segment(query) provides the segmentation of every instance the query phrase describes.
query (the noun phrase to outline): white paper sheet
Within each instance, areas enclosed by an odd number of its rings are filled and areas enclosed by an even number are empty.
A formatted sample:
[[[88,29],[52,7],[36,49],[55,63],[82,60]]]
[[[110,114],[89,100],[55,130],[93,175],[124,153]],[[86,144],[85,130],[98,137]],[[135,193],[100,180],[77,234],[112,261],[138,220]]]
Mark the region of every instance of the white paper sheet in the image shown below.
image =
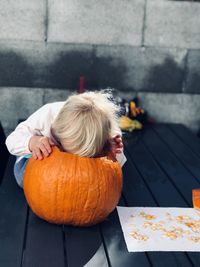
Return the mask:
[[[124,207],[117,207],[118,212],[127,248],[129,252],[156,251],[200,251],[200,212],[192,208],[162,208]]]

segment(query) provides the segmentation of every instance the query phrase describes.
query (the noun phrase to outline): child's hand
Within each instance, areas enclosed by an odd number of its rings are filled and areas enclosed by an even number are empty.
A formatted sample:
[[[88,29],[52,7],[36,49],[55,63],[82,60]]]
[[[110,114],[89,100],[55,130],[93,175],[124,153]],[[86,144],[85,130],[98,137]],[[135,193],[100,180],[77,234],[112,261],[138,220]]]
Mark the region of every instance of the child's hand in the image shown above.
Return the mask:
[[[38,159],[41,160],[45,157],[48,157],[52,150],[51,146],[56,144],[48,137],[42,136],[33,136],[30,138],[29,145],[29,149],[32,153],[34,159]]]
[[[122,137],[119,135],[115,136],[114,138],[110,138],[106,143],[103,149],[102,153],[101,153],[97,156],[104,156],[108,155],[108,154],[113,156],[114,159],[116,156],[116,154],[120,154],[122,151],[123,145],[122,141]]]
[[[122,152],[123,145],[122,141],[122,137],[119,135],[115,136],[114,138],[110,139],[111,149],[111,150],[114,155],[119,154]]]

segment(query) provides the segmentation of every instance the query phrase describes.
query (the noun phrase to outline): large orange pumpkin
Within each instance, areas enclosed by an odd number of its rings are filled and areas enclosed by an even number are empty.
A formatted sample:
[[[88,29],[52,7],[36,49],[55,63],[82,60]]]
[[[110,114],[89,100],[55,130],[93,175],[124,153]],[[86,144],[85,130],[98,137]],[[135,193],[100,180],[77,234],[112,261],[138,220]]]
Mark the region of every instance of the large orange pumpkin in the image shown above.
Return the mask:
[[[120,197],[122,186],[122,172],[119,163],[112,160],[107,157],[92,158],[82,157],[64,152],[60,151],[55,145],[53,151],[49,157],[39,160],[30,159],[26,167],[23,183],[25,196],[29,205],[35,214],[44,219],[52,223],[61,224],[84,225],[90,225],[95,224],[105,219],[108,215],[116,206]]]

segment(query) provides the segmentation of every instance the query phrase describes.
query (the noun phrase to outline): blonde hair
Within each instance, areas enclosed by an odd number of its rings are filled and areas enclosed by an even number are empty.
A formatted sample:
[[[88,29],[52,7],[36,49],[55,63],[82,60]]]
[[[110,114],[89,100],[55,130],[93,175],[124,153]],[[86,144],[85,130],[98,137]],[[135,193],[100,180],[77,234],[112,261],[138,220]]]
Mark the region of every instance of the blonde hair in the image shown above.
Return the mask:
[[[109,138],[113,137],[121,132],[118,126],[117,114],[118,108],[110,99],[112,95],[108,92],[100,91],[98,92],[86,92],[82,94],[74,95],[70,96],[66,101],[64,105],[57,116],[52,125],[52,132],[54,136],[61,145],[64,150],[71,153],[86,157],[92,157],[96,156],[101,153]]]

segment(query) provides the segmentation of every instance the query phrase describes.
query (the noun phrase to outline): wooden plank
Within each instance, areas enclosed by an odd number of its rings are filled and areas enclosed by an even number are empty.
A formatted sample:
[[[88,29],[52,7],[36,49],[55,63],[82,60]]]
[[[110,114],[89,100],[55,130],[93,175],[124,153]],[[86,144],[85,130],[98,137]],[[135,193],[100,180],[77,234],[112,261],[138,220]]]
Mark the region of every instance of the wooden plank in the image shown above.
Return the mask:
[[[169,180],[173,183],[178,192],[181,194],[183,199],[185,200],[184,205],[192,206],[192,198],[191,193],[193,188],[199,187],[199,182],[183,164],[179,160],[165,143],[162,142],[163,138],[167,139],[167,134],[160,139],[158,135],[154,131],[153,129],[149,128],[144,133],[143,141],[149,150],[150,150],[157,163],[164,171],[168,176]],[[174,143],[173,148],[175,149],[176,145]],[[199,170],[200,172],[200,167]]]
[[[140,267],[150,267],[151,265],[146,255],[146,253],[129,253],[126,246],[118,216],[116,209],[101,225],[102,236],[107,252],[107,253],[109,260],[109,266],[116,267],[120,267],[124,266],[129,267],[129,266]],[[121,201],[120,206],[125,206],[125,205],[124,201]]]
[[[63,237],[62,226],[51,224],[43,220],[38,217],[30,210],[29,212],[28,225],[25,245],[23,258],[23,262],[22,266],[25,267],[58,267],[56,266],[63,267],[68,265],[64,256],[64,248]]]
[[[65,226],[66,240],[66,245],[68,264],[69,267],[80,266],[88,266],[86,267],[103,266],[107,267],[110,266],[121,266],[121,259],[117,258],[118,265],[112,262],[117,260],[112,258],[113,254],[114,253],[110,253],[110,247],[108,247],[108,233],[113,234],[113,230],[118,226],[118,231],[120,235],[124,246],[123,234],[122,234],[117,214],[117,220],[114,222],[118,224],[113,228],[109,229],[104,225],[109,219],[112,215],[102,223],[91,227],[87,227],[83,228],[79,227]],[[118,251],[118,247],[114,249],[115,255],[121,253],[123,251]],[[129,255],[125,247],[124,248],[126,255]],[[107,259],[107,253],[109,257],[111,254],[111,258]],[[142,263],[146,262],[143,258]],[[106,231],[105,236],[103,233]],[[111,219],[111,220],[113,224],[113,219]],[[130,262],[130,258],[128,263],[132,263]],[[113,252],[113,247],[111,251]],[[146,265],[143,266],[146,267]]]
[[[1,183],[5,171],[9,156],[9,153],[6,147],[5,142],[6,137],[4,133],[3,128],[0,122],[0,183]]]
[[[153,128],[158,134],[162,140],[184,165],[199,182],[200,182],[200,167],[199,169],[200,163],[200,157],[188,148],[188,146],[179,139],[165,124],[160,124],[153,126]],[[191,141],[192,142],[193,138]]]
[[[102,243],[101,234],[99,228],[99,224],[94,226],[86,227],[82,227],[64,226],[65,237],[66,243],[65,245],[66,247],[68,263],[67,267],[96,266],[109,267],[103,244]]]
[[[197,181],[185,167],[180,163],[178,159],[169,149],[162,141],[156,133],[149,127],[145,132],[143,137],[143,141],[149,150],[152,154],[157,163],[162,169],[173,183],[174,185],[182,196],[183,200],[183,205],[187,207],[188,206],[192,207],[192,202],[191,191],[194,187],[198,187],[200,185]],[[200,266],[200,253],[195,253],[187,252],[188,256],[192,262],[196,266]],[[175,199],[173,197],[174,201],[174,206],[178,206]],[[167,134],[162,136],[162,138],[167,138]],[[176,147],[176,144],[173,145]],[[164,190],[163,193],[165,195]],[[170,197],[171,199],[171,192]]]
[[[135,147],[139,145],[138,150],[141,146],[141,140],[137,143],[125,142],[125,146],[128,150],[127,157],[127,161],[125,170],[124,182],[126,185],[124,195],[129,206],[159,206],[160,202],[160,196],[158,199],[155,192],[155,188],[150,185],[147,177],[142,175],[136,168],[136,167],[140,170],[140,166],[133,164],[132,157],[142,159],[143,149],[141,151],[137,150],[135,152]],[[187,256],[183,253],[161,252],[148,252],[147,254],[150,261],[153,266],[187,266],[191,266],[191,263]],[[128,190],[133,190],[137,190],[137,197],[133,197],[129,194]],[[145,162],[149,160],[148,155],[144,154],[143,160],[139,162]],[[154,179],[156,179],[155,174],[153,171],[153,165],[150,169]],[[144,168],[143,163],[141,168]],[[158,180],[158,184],[160,184],[159,179]],[[143,188],[147,187],[147,189]]]
[[[95,254],[84,266],[85,267],[93,267],[97,266],[96,267],[100,266],[105,267],[109,266],[108,264],[108,260],[106,259],[104,255],[105,251],[103,244],[102,243],[98,250]]]
[[[200,157],[200,138],[199,138],[189,129],[183,125],[181,124],[167,124],[167,125],[171,131],[177,135],[183,142],[184,143],[188,145],[188,147]]]
[[[183,202],[182,197],[178,194],[177,190],[165,174],[159,167],[157,163],[154,160],[151,155],[146,149],[144,145],[141,140],[138,143],[133,146],[126,146],[128,152],[132,160],[140,174],[143,178],[149,189],[159,205],[164,207],[165,206],[173,206],[174,204],[174,200],[176,200],[176,205],[181,206],[183,206]],[[165,198],[162,191],[169,192],[171,197],[169,198]]]
[[[11,267],[20,267],[22,258],[23,250],[23,245],[26,223],[27,207],[23,192],[17,184],[14,179],[13,170],[14,157],[10,157],[0,189],[0,251],[0,266]]]
[[[129,155],[126,151],[126,149],[125,149],[127,160],[127,161],[123,169],[123,180],[124,178],[123,187],[123,194],[125,199],[128,206],[139,206],[143,207],[148,206],[154,207],[152,206],[157,206],[157,204],[151,191],[148,186],[148,185],[138,172],[133,164]]]

